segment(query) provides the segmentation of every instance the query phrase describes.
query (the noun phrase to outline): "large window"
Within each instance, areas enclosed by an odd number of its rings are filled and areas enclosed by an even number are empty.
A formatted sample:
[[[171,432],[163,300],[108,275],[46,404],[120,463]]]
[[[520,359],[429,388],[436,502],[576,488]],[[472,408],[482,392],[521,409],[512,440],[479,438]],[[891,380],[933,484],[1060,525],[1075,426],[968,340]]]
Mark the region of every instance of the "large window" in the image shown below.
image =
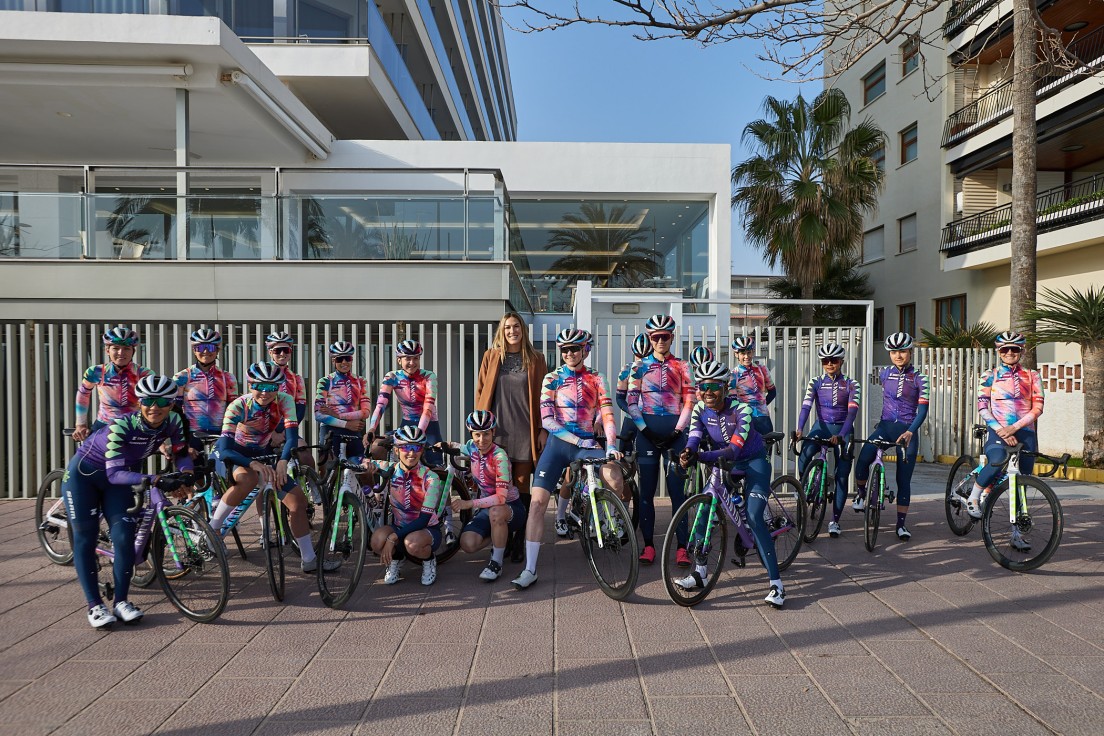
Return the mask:
[[[937,330],[952,322],[961,325],[965,323],[966,311],[966,295],[964,294],[950,297],[935,299],[935,314]]]
[[[875,308],[873,315],[873,339],[876,341],[881,341],[885,339],[885,312],[884,308]]]
[[[914,213],[898,220],[899,242],[899,253],[903,253],[916,250],[917,246],[917,219]]]
[[[916,159],[918,155],[918,128],[915,122],[907,128],[901,131],[899,135],[901,154],[901,164],[906,164]]]
[[[885,146],[880,146],[871,154],[871,159],[878,171],[885,173]]]
[[[863,78],[863,105],[868,104],[877,98],[884,94],[886,86],[886,71],[885,62],[883,61]]]
[[[915,303],[911,303],[898,306],[899,330],[907,333],[912,336],[916,336],[916,307]]]
[[[865,233],[863,238],[862,255],[862,261],[866,263],[884,258],[884,227],[879,227]]]

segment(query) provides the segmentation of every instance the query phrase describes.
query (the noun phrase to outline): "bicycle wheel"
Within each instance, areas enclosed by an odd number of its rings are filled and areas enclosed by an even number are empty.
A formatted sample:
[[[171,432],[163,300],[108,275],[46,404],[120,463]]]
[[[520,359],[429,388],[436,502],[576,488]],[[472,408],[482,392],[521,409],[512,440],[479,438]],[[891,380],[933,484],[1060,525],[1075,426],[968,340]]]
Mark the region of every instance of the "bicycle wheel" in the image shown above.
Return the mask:
[[[976,466],[976,460],[970,455],[961,455],[952,466],[948,479],[945,496],[945,513],[949,528],[957,536],[965,536],[973,528],[975,521],[967,512],[965,503],[972,487],[975,475],[973,471]]]
[[[1063,514],[1059,500],[1051,488],[1043,481],[1033,476],[1019,475],[1017,481],[1024,503],[1019,512],[1015,523],[1009,523],[1012,503],[1007,479],[989,494],[982,520],[982,536],[991,557],[1001,566],[1013,571],[1027,571],[1035,569],[1046,563],[1059,546],[1063,530]]]
[[[825,462],[818,458],[809,463],[802,477],[801,487],[804,494],[809,516],[803,535],[803,542],[812,543],[818,535],[823,524],[828,503],[827,494],[827,483]]]
[[[339,608],[347,602],[359,583],[368,546],[369,530],[365,522],[364,508],[359,498],[355,494],[346,493],[341,496],[332,514],[328,515],[324,525],[317,569],[317,580],[321,599],[330,608]],[[326,562],[337,559],[342,563],[336,570],[326,571]]]
[[[164,509],[165,525],[155,522],[152,552],[153,566],[164,592],[174,606],[187,618],[201,623],[213,621],[222,613],[228,601],[230,589],[228,564],[222,544],[208,524],[189,509],[181,506],[174,506]]]
[[[271,593],[276,601],[283,601],[285,589],[285,533],[280,516],[282,505],[274,489],[270,488],[261,494],[262,531],[261,544],[265,553],[266,571]]]
[[[768,523],[768,527],[774,540],[777,560],[780,571],[786,570],[799,553],[803,540],[803,534],[806,517],[806,502],[799,483],[795,477],[786,475],[776,479],[771,483],[767,510],[771,517]]]
[[[587,503],[583,513],[582,544],[593,575],[604,593],[612,599],[622,600],[634,590],[639,571],[639,549],[636,535],[632,529],[630,516],[622,501],[613,493],[604,487],[592,490],[593,504]],[[601,531],[601,544],[598,536]]]
[[[450,500],[446,499],[443,512],[440,518],[442,537],[441,543],[435,556],[439,565],[452,558],[459,549],[459,542],[462,529],[473,518],[473,509],[466,509],[457,513],[452,510]],[[471,496],[469,490],[463,482],[455,482],[450,490],[463,500],[470,500]]]
[[[324,486],[313,468],[307,467],[300,467],[299,484],[308,502],[307,512],[309,525],[313,532],[320,532],[323,524],[325,515],[332,503],[332,496],[329,489]],[[321,504],[314,503],[313,498],[321,499]]]
[[[45,553],[52,562],[59,565],[68,565],[72,563],[73,556],[72,541],[72,533],[68,523],[67,511],[63,501],[61,489],[65,471],[61,469],[55,469],[46,475],[39,487],[37,492],[35,510],[35,522],[37,538]]]
[[[661,560],[661,572],[667,592],[672,601],[682,606],[693,606],[705,599],[716,585],[724,565],[727,546],[727,517],[718,502],[716,509],[712,507],[714,496],[708,493],[699,493],[687,499],[674,514],[664,539]],[[677,541],[675,530],[678,524],[685,524],[688,530],[687,550],[695,566],[693,569],[681,568],[676,565]],[[701,583],[691,574],[698,571]],[[701,577],[700,570],[704,566],[707,575]]]
[[[871,552],[875,549],[879,530],[881,504],[885,489],[885,474],[883,466],[875,464],[872,469],[868,485],[864,518],[864,541],[866,549]]]

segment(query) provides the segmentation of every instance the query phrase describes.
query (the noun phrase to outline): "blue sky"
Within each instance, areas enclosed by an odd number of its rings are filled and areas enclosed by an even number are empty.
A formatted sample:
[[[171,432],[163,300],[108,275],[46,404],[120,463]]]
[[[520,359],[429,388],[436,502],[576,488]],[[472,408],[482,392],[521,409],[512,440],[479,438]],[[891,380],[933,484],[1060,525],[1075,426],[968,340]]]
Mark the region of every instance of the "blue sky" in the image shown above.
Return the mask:
[[[759,49],[756,42],[736,42],[708,47],[684,40],[638,41],[626,30],[581,26],[526,35],[506,28],[507,49],[517,109],[519,140],[552,141],[730,143],[734,162],[744,159],[748,153],[739,141],[744,125],[760,116],[764,96],[793,97],[800,91],[797,84],[765,80],[748,69],[765,68],[754,56]],[[758,252],[745,244],[739,222],[734,219],[732,230],[733,273],[769,273]],[[807,95],[819,91],[805,84]]]

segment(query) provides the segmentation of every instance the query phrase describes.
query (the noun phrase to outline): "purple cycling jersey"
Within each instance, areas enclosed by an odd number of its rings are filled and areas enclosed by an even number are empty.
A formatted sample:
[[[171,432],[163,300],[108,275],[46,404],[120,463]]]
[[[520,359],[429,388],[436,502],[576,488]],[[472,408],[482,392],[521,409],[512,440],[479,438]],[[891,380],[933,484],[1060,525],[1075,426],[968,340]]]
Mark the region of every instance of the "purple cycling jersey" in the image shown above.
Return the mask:
[[[916,419],[920,406],[926,406],[929,402],[929,381],[927,376],[910,364],[903,369],[891,366],[882,371],[880,381],[884,393],[881,420],[910,424]]]
[[[184,441],[182,420],[178,414],[170,413],[162,424],[155,428],[146,423],[138,412],[120,417],[91,435],[77,450],[77,455],[81,460],[79,466],[105,471],[109,483],[120,485],[135,485],[152,476],[127,470],[155,453],[167,439],[170,443],[178,471],[189,471],[193,469],[193,464]]]
[[[816,405],[818,421],[829,424],[842,424],[840,436],[850,435],[861,401],[861,392],[858,383],[840,373],[834,379],[826,374],[810,380],[801,408],[796,428],[802,431],[809,417],[812,407]]]
[[[753,415],[751,407],[729,396],[720,410],[709,409],[702,400],[696,404],[692,413],[686,449],[699,452],[699,458],[704,462],[713,462],[720,458],[731,460],[739,460],[757,456],[763,452],[765,445],[761,435],[753,428],[751,422]],[[704,445],[706,449],[699,449]]]

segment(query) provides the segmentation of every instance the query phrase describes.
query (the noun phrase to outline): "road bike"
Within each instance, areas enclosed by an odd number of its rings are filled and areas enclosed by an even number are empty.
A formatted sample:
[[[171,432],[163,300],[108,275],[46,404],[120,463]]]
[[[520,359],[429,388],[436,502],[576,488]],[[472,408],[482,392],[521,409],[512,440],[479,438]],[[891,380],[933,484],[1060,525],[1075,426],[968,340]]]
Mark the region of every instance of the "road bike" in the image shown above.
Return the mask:
[[[872,445],[877,449],[876,456],[871,465],[864,510],[864,543],[867,550],[871,552],[875,549],[879,530],[880,515],[886,504],[894,504],[896,495],[888,486],[883,457],[885,450],[897,449],[897,462],[907,462],[902,446],[893,441],[882,439],[853,439],[851,445],[868,444]]]
[[[836,446],[830,437],[811,437],[807,436],[797,437],[795,433],[791,438],[791,452],[796,456],[800,455],[799,444],[812,443],[818,447],[817,452],[806,466],[801,476],[800,486],[803,492],[809,515],[808,523],[804,527],[803,541],[807,543],[814,542],[822,527],[827,508],[833,505],[835,493],[835,479],[828,471],[828,450]]]

